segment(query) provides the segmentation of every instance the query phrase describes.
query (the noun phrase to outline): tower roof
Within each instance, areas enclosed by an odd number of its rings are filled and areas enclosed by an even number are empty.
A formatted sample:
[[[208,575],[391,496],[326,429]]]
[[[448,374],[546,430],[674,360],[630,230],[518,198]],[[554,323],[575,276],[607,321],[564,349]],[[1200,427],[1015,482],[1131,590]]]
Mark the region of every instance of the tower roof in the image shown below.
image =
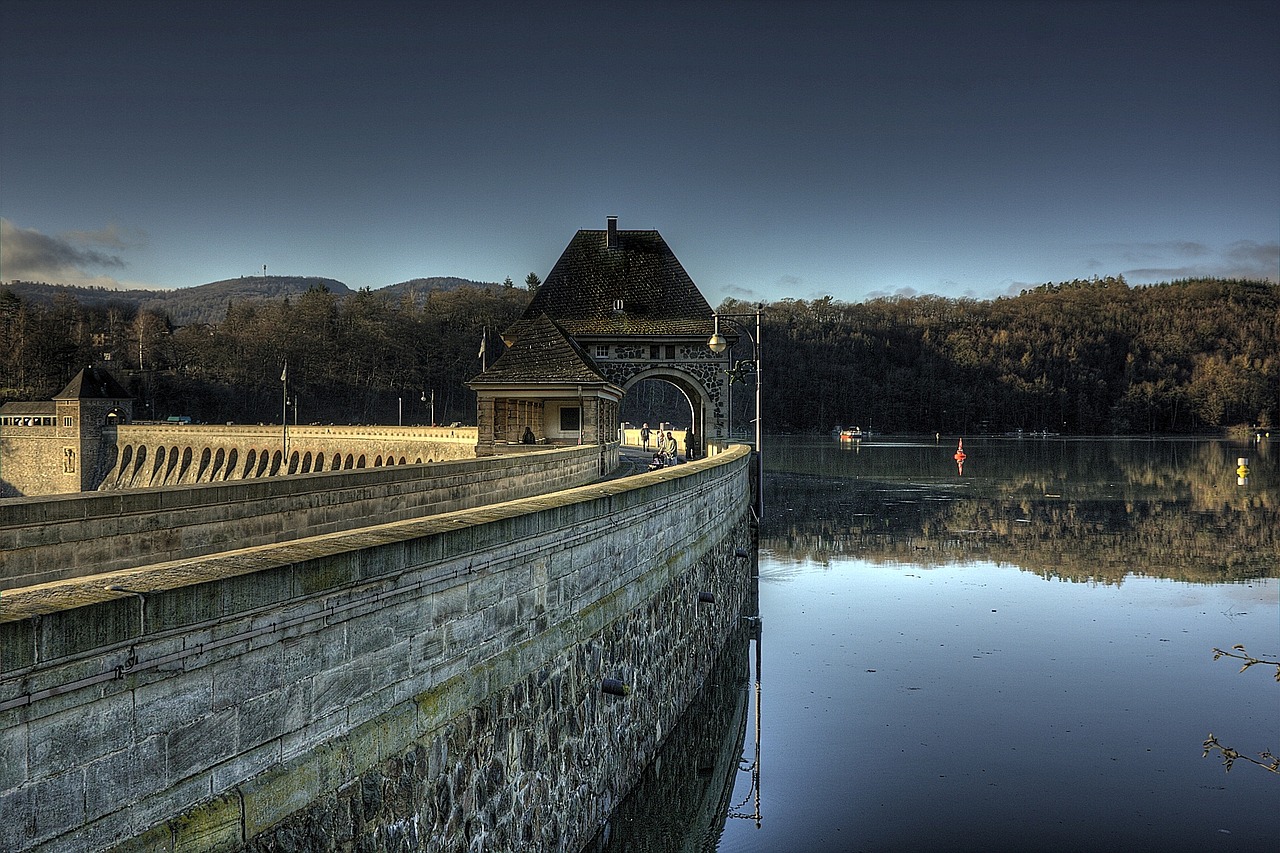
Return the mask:
[[[654,230],[617,230],[615,217],[609,217],[607,230],[578,230],[538,290],[521,318],[503,335],[509,339],[518,339],[528,323],[545,313],[570,336],[681,336],[708,337],[712,331],[712,309],[660,234]]]
[[[134,396],[123,388],[111,374],[102,368],[88,367],[79,372],[60,393],[54,396],[53,400],[88,399],[132,400]]]
[[[546,313],[526,321],[519,337],[485,372],[471,380],[472,387],[478,384],[541,383],[599,383],[607,381],[590,358]]]

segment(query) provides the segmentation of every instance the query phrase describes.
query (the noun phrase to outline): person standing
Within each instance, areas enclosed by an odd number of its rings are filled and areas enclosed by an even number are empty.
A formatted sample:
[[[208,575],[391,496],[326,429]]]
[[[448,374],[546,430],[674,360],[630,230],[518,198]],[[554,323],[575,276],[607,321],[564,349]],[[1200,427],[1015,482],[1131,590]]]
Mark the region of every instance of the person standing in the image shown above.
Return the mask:
[[[643,450],[647,452],[649,448],[649,444],[651,432],[648,424],[646,422],[641,426],[640,435]]]

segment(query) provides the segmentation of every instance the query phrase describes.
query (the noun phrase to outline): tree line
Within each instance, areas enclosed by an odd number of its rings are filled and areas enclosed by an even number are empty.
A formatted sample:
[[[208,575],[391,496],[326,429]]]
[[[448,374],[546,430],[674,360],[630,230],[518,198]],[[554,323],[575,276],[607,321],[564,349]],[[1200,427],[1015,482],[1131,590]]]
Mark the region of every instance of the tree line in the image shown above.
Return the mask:
[[[1071,434],[1190,433],[1241,425],[1274,428],[1280,415],[1280,286],[1269,282],[1205,279],[1131,288],[1120,276],[1046,285],[993,301],[923,296],[848,303],[832,299],[783,300],[762,306],[763,420],[767,431],[826,431],[838,424],[891,433],[1044,431]],[[290,421],[313,423],[427,423],[434,394],[436,422],[474,422],[475,400],[465,383],[480,372],[479,344],[486,328],[489,363],[501,352],[498,334],[522,314],[535,283],[524,288],[459,288],[399,297],[366,289],[341,296],[320,285],[294,298],[230,301],[220,322],[175,326],[167,314],[126,302],[83,305],[66,292],[45,303],[0,287],[0,400],[47,400],[87,364],[107,365],[136,397],[135,416],[141,419],[185,415],[204,422],[279,422],[284,394],[281,372],[289,364]],[[735,423],[747,424],[751,394],[734,391]],[[719,307],[725,313],[750,313],[755,306],[729,299]],[[741,343],[735,357],[751,358]]]
[[[365,289],[341,297],[320,284],[291,299],[230,301],[220,323],[173,326],[168,315],[122,302],[81,306],[73,296],[62,292],[48,304],[23,299],[0,287],[0,338],[7,342],[0,350],[0,400],[49,400],[83,367],[96,363],[109,368],[135,397],[135,419],[159,419],[183,414],[198,422],[279,423],[282,412],[298,423],[415,424],[475,421],[475,397],[465,383],[481,372],[479,345],[487,332],[490,364],[502,346],[497,334],[517,319],[531,296],[525,290],[463,287],[397,297]],[[288,363],[287,384],[281,379]]]
[[[1263,281],[1203,279],[1132,288],[1119,276],[1043,285],[1015,296],[986,301],[928,296],[877,299],[855,304],[830,299],[784,300],[763,306],[763,419],[768,429],[784,431],[828,430],[837,424],[893,433],[999,433],[1018,430],[1076,434],[1196,433],[1240,425],[1274,428],[1280,418],[1280,285]],[[748,313],[754,306],[730,301],[720,309]]]

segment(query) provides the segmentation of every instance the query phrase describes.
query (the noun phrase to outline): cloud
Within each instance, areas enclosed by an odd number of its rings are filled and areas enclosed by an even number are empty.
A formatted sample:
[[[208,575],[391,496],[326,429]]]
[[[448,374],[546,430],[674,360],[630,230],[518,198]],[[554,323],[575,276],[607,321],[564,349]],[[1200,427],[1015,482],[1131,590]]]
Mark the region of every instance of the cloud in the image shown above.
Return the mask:
[[[1260,244],[1254,241],[1242,240],[1231,244],[1224,252],[1224,260],[1241,271],[1240,275],[1231,277],[1254,278],[1266,278],[1273,282],[1280,282],[1280,242]]]
[[[865,300],[893,298],[910,299],[920,295],[918,291],[914,288],[909,286],[902,286],[892,291],[884,290],[879,290],[869,291],[865,296]]]
[[[1091,250],[1100,250],[1103,256],[1119,260],[1109,267],[1128,266],[1120,271],[1131,284],[1144,284],[1191,278],[1214,278],[1280,281],[1280,242],[1261,243],[1251,240],[1240,240],[1221,248],[1200,242],[1182,241],[1116,243],[1095,247]],[[1085,265],[1091,268],[1103,267],[1102,263],[1092,258]]]
[[[109,223],[105,228],[94,231],[72,231],[64,233],[62,237],[67,241],[99,245],[108,248],[122,250],[138,248],[145,242],[145,236],[141,230],[124,228],[115,223]]]
[[[25,280],[85,286],[122,287],[116,278],[94,270],[125,270],[128,265],[116,251],[139,247],[146,237],[139,231],[121,228],[113,223],[98,231],[76,231],[57,236],[46,235],[34,229],[20,228],[7,219],[0,218],[0,277],[4,280]]]

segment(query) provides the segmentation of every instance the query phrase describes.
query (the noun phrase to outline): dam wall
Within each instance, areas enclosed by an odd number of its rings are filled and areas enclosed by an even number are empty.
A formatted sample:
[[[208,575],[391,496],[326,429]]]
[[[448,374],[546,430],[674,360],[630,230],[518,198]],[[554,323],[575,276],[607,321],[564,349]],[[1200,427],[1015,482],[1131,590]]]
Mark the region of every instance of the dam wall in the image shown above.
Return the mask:
[[[348,470],[218,483],[0,500],[0,590],[302,538],[477,506],[582,485],[617,467],[617,445],[606,447],[545,448],[505,457]]]
[[[734,448],[711,459],[531,498],[6,592],[0,596],[0,815],[0,849],[55,851],[397,851],[406,849],[580,851],[639,777],[714,664],[749,595],[753,541],[748,449]]]
[[[219,482],[285,475],[463,459],[475,457],[476,429],[472,427],[335,426],[197,425],[138,423],[114,426],[114,444],[109,448],[106,463],[109,468],[99,488],[105,490]]]

